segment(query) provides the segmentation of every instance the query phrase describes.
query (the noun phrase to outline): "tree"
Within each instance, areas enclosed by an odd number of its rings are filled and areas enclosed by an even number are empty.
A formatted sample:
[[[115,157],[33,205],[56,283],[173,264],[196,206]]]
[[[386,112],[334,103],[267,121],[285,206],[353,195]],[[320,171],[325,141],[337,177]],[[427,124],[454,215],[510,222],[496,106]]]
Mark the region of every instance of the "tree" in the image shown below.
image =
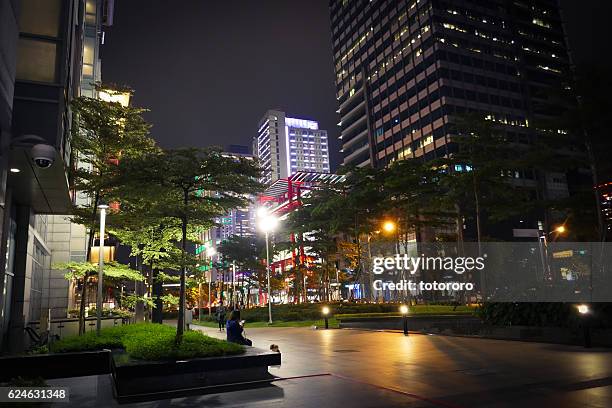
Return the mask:
[[[258,280],[259,276],[263,276],[265,269],[264,265],[261,260],[265,258],[265,241],[260,237],[244,237],[236,235],[232,235],[225,240],[219,245],[218,250],[225,260],[231,263],[235,263],[237,267],[241,269],[243,273],[243,284],[244,282],[244,276],[247,271],[252,272]],[[247,295],[250,290],[250,280],[247,281]],[[244,298],[244,293],[241,294]]]
[[[499,128],[490,120],[479,114],[470,114],[457,118],[456,133],[452,138],[455,150],[449,157],[440,160],[436,163],[445,169],[440,174],[440,184],[449,203],[456,204],[460,212],[472,211],[476,226],[476,234],[479,252],[485,234],[483,221],[485,215],[493,220],[501,220],[526,211],[526,205],[534,205],[527,199],[527,191],[519,185],[512,183],[512,175],[517,168],[526,165],[518,160],[521,150],[507,140]]]
[[[73,282],[77,282],[81,281],[84,288],[81,293],[86,293],[87,282],[92,278],[97,282],[99,267],[97,264],[85,261],[86,262],[70,262],[53,265],[53,269],[68,271],[64,275],[65,279]],[[145,279],[142,274],[130,268],[126,265],[115,262],[104,263],[103,275],[105,283],[127,281],[141,281]]]
[[[208,228],[214,224],[214,219],[226,213],[229,209],[244,205],[248,202],[247,195],[257,193],[262,188],[258,182],[259,170],[254,162],[241,158],[233,158],[223,155],[219,149],[201,149],[189,148],[153,152],[124,160],[119,163],[117,176],[109,186],[115,185],[115,193],[128,203],[132,199],[137,201],[145,199],[149,202],[148,214],[159,219],[170,218],[180,221],[181,229],[181,262],[179,304],[176,344],[181,344],[184,330],[185,284],[187,268],[187,233],[190,225]]]
[[[612,165],[610,159],[612,152],[612,140],[609,136],[609,132],[612,127],[612,117],[609,113],[612,109],[612,103],[608,95],[612,88],[612,81],[609,74],[610,66],[595,65],[580,65],[576,67],[573,79],[558,87],[549,89],[538,96],[541,101],[536,107],[541,110],[550,105],[554,107],[554,120],[540,120],[535,125],[542,131],[564,141],[566,153],[580,160],[569,168],[580,174],[578,170],[588,168],[589,172],[590,182],[576,179],[574,183],[578,190],[572,192],[575,197],[555,203],[569,213],[569,219],[575,223],[571,227],[572,231],[582,230],[586,239],[606,240],[607,228],[601,206],[602,200],[600,186],[612,180]],[[597,232],[588,231],[593,220],[597,226]],[[588,188],[580,188],[589,184]]]
[[[130,247],[130,255],[140,260],[139,265],[147,265],[150,271],[147,284],[154,305],[151,315],[153,323],[162,323],[162,312],[163,304],[160,298],[163,294],[161,290],[161,279],[158,278],[162,269],[180,270],[182,255],[180,250],[175,244],[181,240],[181,225],[177,219],[170,218],[156,219],[150,216],[141,216],[146,213],[148,204],[134,200],[124,202],[119,213],[114,214],[111,218],[113,226],[110,230],[123,244]],[[190,241],[197,241],[198,237],[197,232],[192,227],[188,233]],[[197,263],[196,257],[188,253],[188,264],[193,265]],[[136,305],[136,316],[138,319],[138,312],[146,303],[142,301]],[[142,296],[144,291],[138,290],[138,295]]]
[[[399,223],[400,232],[407,234],[414,231],[417,241],[421,241],[421,230],[425,227],[445,226],[454,214],[443,201],[439,186],[440,172],[435,163],[412,159],[405,159],[393,163],[383,171],[383,184],[385,196],[385,207],[391,213],[396,214]],[[408,241],[406,236],[404,242]]]
[[[155,149],[155,142],[148,137],[149,126],[142,117],[144,110],[120,104],[82,96],[71,101],[75,124],[72,135],[72,148],[77,164],[72,173],[75,190],[89,198],[87,203],[72,208],[73,222],[83,225],[89,230],[86,256],[89,260],[93,243],[97,219],[96,215],[97,207],[105,192],[105,188],[119,158],[136,156]],[[83,334],[85,330],[84,316],[86,299],[85,284],[83,284],[79,314],[79,334]],[[125,88],[112,88],[98,84],[97,89],[105,89],[108,93],[132,92]]]

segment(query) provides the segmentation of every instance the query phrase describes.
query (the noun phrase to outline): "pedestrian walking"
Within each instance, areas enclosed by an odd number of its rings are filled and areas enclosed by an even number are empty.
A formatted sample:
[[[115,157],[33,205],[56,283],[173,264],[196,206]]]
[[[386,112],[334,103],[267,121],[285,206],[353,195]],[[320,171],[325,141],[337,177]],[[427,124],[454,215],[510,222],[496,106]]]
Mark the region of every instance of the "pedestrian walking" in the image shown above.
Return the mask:
[[[223,331],[225,329],[226,321],[226,309],[223,304],[222,301],[217,308],[216,315],[217,320],[219,329],[219,331]]]

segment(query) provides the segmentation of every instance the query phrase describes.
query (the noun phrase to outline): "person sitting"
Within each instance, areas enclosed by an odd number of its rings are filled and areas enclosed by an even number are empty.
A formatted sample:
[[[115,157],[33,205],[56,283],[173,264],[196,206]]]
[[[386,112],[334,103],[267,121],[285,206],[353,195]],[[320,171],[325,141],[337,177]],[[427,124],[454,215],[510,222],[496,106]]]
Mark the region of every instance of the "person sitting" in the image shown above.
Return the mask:
[[[227,337],[227,341],[244,345],[252,346],[252,341],[244,337],[243,334],[244,329],[240,320],[240,310],[235,310],[230,313],[230,318],[227,322],[226,327]]]

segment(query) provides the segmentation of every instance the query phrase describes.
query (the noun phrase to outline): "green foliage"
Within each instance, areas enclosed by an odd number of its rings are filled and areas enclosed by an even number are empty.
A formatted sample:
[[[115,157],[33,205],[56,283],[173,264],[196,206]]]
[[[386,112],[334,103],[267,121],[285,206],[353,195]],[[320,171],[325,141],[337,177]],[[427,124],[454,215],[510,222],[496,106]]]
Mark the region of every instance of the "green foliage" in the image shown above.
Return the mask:
[[[138,302],[142,302],[146,306],[151,308],[155,308],[155,302],[151,298],[134,294],[124,295],[121,299],[121,306],[125,308],[131,309],[133,310],[136,306]]]
[[[138,157],[122,158],[117,167],[116,176],[109,185],[113,194],[119,197],[126,215],[148,219],[150,225],[159,225],[161,220],[172,219],[179,223],[181,228],[181,251],[180,262],[181,270],[179,312],[177,328],[176,343],[180,344],[182,340],[186,291],[186,271],[189,266],[194,266],[193,257],[187,254],[186,248],[189,228],[207,228],[214,225],[214,219],[225,214],[230,209],[248,204],[248,196],[262,190],[262,186],[257,180],[260,174],[259,168],[253,161],[242,158],[233,158],[223,154],[220,149],[213,148],[205,149],[188,148],[148,152]]]
[[[244,352],[244,347],[240,345],[212,338],[205,335],[198,331],[187,331],[184,335],[182,341],[179,346],[175,346],[175,335],[174,331],[161,331],[157,332],[141,332],[124,338],[124,345],[126,350],[130,356],[137,359],[152,360],[167,360],[217,356],[239,354]]]
[[[58,341],[52,344],[51,351],[58,353],[99,350],[104,349],[119,349],[124,348],[131,357],[139,359],[152,360],[182,359],[187,358],[204,357],[237,354],[244,352],[243,346],[208,337],[200,332],[190,331],[185,334],[183,341],[179,347],[175,347],[174,343],[175,329],[169,326],[149,323],[141,323],[141,324],[125,325],[102,329],[98,337],[95,332],[89,332],[82,336],[71,336]]]
[[[167,294],[160,297],[163,303],[163,308],[166,309],[174,309],[178,305],[180,300],[179,297],[175,296],[171,294]]]
[[[47,345],[43,345],[41,346],[37,346],[31,349],[26,353],[29,355],[49,354],[49,348]]]
[[[70,336],[55,342],[51,345],[51,351],[57,353],[100,350],[105,349],[114,349],[122,347],[121,338],[127,333],[129,324],[102,329],[99,336],[93,331],[88,332],[81,336]]]
[[[30,377],[23,378],[25,377],[17,376],[19,377],[12,378],[5,386],[20,387],[47,387],[48,385],[45,379],[41,377],[29,378]],[[14,404],[18,406],[23,406],[22,403]]]
[[[265,256],[265,241],[260,237],[243,237],[235,235],[232,235],[222,242],[218,248],[219,253],[222,254],[223,258],[229,262],[236,262],[236,264],[239,268],[247,270],[258,270],[264,268],[260,260]]]
[[[321,319],[323,306],[326,305],[330,308],[330,315],[335,316],[339,315],[373,313],[397,313],[400,307],[400,303],[357,303],[343,302],[341,303],[307,303],[296,305],[290,304],[274,305],[273,310],[273,316],[275,320],[286,321],[295,321],[316,320]],[[245,309],[241,311],[241,317],[248,322],[257,321],[268,321],[268,311],[266,307],[259,307],[257,308]],[[455,306],[449,305],[419,305],[409,307],[415,313],[444,313],[455,308]],[[456,309],[463,312],[469,310],[464,307],[458,306]]]
[[[109,309],[111,308],[103,308],[102,317],[132,318],[133,314],[131,311],[117,308]],[[72,318],[78,317],[79,313],[79,309],[68,309],[68,316]],[[94,307],[89,310],[89,316],[95,316],[96,312],[96,308]]]
[[[119,239],[121,243],[130,247],[132,256],[140,258],[142,264],[148,265],[153,269],[169,269],[178,270],[182,267],[183,257],[181,250],[176,244],[182,240],[181,221],[173,218],[157,219],[146,217],[134,217],[134,213],[147,210],[136,207],[133,201],[123,201],[121,211],[110,216],[108,221],[113,224],[109,229],[111,233]],[[196,226],[189,226],[187,231],[188,241],[197,242],[199,238],[198,232],[200,228]],[[188,253],[185,262],[190,270],[194,269],[198,260],[194,254]]]
[[[53,269],[69,271],[63,276],[68,280],[83,279],[84,276],[97,276],[99,266],[90,262],[68,262],[54,265]],[[130,268],[126,265],[115,262],[104,263],[104,278],[119,281],[123,280],[138,281],[143,281],[144,279],[143,275],[139,272]]]
[[[156,278],[156,280],[157,280],[164,283],[177,283],[180,281],[180,277],[178,276],[173,275],[169,275],[163,272],[159,272]]]
[[[449,223],[450,217],[454,216],[453,207],[448,205],[443,199],[444,195],[440,193],[440,171],[434,162],[426,162],[414,159],[405,159],[394,162],[383,171],[383,187],[385,195],[385,205],[387,213],[393,214],[398,221],[403,232],[417,231],[426,226],[444,226]]]
[[[482,305],[478,310],[478,315],[482,318],[485,323],[495,326],[526,326],[549,327],[573,327],[578,326],[581,322],[581,318],[577,312],[576,305],[569,303],[512,303],[490,302]],[[608,328],[612,327],[612,305],[608,303],[595,303],[590,305],[591,311],[592,327],[603,327]]]

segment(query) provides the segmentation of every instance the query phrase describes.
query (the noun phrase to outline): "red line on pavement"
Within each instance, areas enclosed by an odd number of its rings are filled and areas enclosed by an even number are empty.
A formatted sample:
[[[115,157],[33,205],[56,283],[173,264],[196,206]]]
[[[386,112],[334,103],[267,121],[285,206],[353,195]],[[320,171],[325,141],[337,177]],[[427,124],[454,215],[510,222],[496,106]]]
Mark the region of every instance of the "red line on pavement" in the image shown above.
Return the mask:
[[[327,376],[331,376],[334,374],[328,373],[321,373],[319,374],[303,375],[299,376],[285,377],[279,377],[275,379],[274,378],[271,382],[286,380],[298,379],[316,377]]]
[[[381,389],[391,391],[423,401],[447,408],[462,408],[462,407],[437,400],[425,397],[393,388],[382,386],[364,381],[353,378],[340,375],[332,373],[331,375],[340,378],[351,381],[369,385]]]

